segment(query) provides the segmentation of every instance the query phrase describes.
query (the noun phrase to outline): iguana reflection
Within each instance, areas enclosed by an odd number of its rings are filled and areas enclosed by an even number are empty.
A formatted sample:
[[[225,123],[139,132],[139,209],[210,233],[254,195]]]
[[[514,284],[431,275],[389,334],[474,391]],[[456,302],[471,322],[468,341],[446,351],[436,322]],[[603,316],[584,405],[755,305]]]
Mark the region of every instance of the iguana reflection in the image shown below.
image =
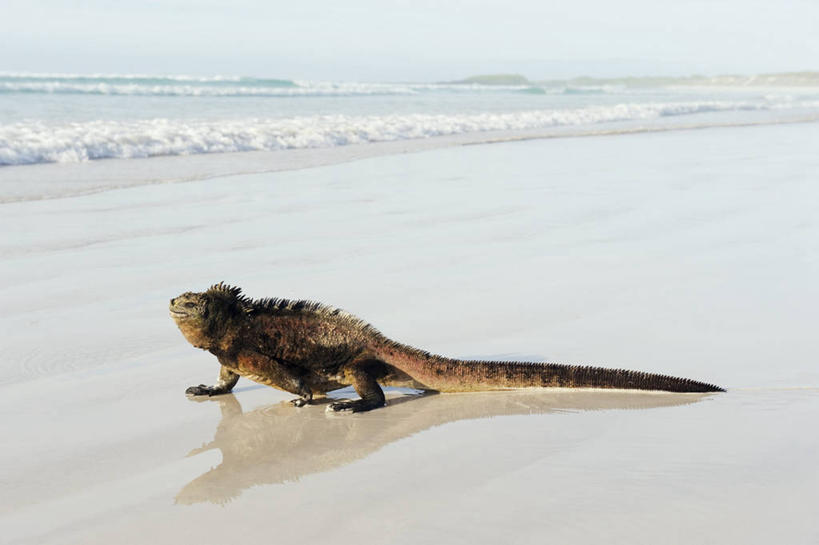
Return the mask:
[[[189,483],[176,495],[177,502],[187,504],[201,502],[225,503],[240,495],[243,490],[258,485],[295,481],[303,476],[337,468],[366,457],[388,444],[430,428],[457,421],[511,415],[545,414],[554,412],[620,409],[646,409],[694,403],[708,396],[696,394],[665,394],[614,391],[524,390],[518,391],[433,395],[409,395],[390,398],[388,410],[360,414],[352,417],[327,414],[321,404],[294,411],[289,401],[270,405],[245,413],[236,397],[230,394],[208,400],[219,404],[223,416],[212,441],[190,452],[188,457],[214,448],[222,452],[222,463]]]

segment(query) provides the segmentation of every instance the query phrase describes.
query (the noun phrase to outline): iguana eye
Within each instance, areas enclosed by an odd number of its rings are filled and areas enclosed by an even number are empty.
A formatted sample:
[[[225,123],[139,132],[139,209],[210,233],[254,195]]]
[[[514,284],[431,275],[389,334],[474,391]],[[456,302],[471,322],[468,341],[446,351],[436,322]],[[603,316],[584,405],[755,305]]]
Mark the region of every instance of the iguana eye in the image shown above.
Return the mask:
[[[196,306],[196,304],[192,302],[186,302],[183,306],[187,308],[192,308]]]

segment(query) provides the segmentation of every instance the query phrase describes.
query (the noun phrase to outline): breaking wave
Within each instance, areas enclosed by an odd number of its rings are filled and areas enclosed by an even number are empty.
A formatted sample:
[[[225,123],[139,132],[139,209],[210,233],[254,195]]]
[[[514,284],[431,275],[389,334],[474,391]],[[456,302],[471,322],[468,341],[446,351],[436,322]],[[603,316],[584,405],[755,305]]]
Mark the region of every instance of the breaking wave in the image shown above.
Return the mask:
[[[0,126],[0,165],[18,165],[53,162],[79,162],[108,158],[140,158],[164,155],[182,155],[229,152],[331,147],[353,144],[423,138],[486,131],[521,130],[622,121],[645,120],[712,112],[774,109],[778,106],[758,103],[729,101],[699,101],[695,102],[624,104],[566,109],[539,110],[508,113],[483,113],[450,115],[418,114],[375,116],[321,115],[285,118],[252,118],[219,120],[157,119],[117,121],[111,120],[65,123],[38,121],[26,121]]]
[[[223,76],[201,77],[187,76],[112,75],[47,74],[0,73],[0,94],[58,94],[148,96],[257,97],[386,95],[411,95],[426,92],[483,92],[487,93],[525,90],[530,87],[522,85],[493,85],[442,83],[379,83],[302,81],[282,79]]]
[[[751,76],[634,77],[602,79],[580,78],[534,82],[523,79],[521,83],[508,82],[487,84],[467,81],[438,83],[382,83],[313,81],[235,76],[148,75],[29,73],[0,72],[0,94],[66,94],[87,95],[243,97],[409,95],[431,92],[474,93],[498,93],[511,92],[527,94],[607,94],[659,88],[714,87],[746,88],[775,86],[819,88],[819,72],[768,74]]]

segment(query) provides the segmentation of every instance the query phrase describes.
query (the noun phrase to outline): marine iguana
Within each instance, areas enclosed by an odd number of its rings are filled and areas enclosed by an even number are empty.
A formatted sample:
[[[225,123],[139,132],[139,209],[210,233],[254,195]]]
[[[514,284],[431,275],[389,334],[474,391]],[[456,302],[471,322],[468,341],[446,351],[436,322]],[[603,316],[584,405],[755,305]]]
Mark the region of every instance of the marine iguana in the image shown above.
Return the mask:
[[[219,379],[213,386],[201,385],[188,387],[185,394],[210,396],[229,393],[241,376],[298,395],[292,403],[299,407],[311,403],[313,396],[351,385],[360,396],[358,400],[333,402],[327,406],[330,411],[366,411],[385,405],[385,397],[380,385],[407,387],[444,392],[481,391],[536,387],[637,389],[679,392],[721,392],[722,388],[694,380],[626,370],[547,363],[461,360],[443,357],[390,340],[366,322],[337,308],[310,301],[273,298],[254,300],[243,295],[241,289],[219,282],[204,292],[186,292],[170,300],[170,313],[184,336],[194,346],[213,353],[221,364]]]

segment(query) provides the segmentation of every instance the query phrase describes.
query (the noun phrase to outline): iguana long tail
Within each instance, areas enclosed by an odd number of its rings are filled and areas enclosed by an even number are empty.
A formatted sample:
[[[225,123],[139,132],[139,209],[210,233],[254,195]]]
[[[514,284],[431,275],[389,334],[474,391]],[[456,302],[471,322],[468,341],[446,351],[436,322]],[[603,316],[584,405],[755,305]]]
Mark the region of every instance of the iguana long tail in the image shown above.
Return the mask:
[[[577,366],[547,363],[457,360],[434,355],[396,343],[392,343],[379,351],[378,358],[402,371],[427,388],[444,392],[478,391],[535,387],[590,388],[655,390],[674,392],[721,392],[726,390],[717,386],[689,379],[634,371],[586,366]]]

